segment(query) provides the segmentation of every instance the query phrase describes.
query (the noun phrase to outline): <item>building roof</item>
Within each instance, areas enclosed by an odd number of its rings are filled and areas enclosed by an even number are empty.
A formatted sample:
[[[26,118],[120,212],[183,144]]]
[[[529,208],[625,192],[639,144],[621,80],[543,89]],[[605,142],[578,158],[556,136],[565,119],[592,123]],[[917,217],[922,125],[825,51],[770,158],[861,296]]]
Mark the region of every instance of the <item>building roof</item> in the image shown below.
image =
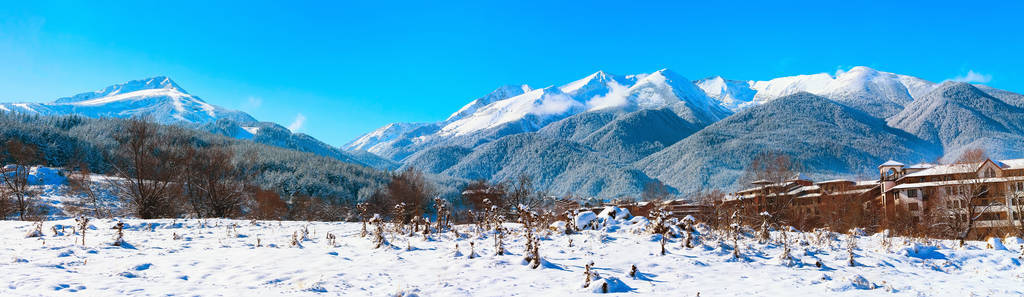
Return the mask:
[[[932,182],[912,183],[901,184],[889,189],[892,190],[921,188],[926,187],[945,186],[960,185],[974,183],[994,183],[1012,181],[1024,181],[1024,176],[1015,176],[1011,177],[1001,177],[991,178],[973,179],[961,180],[939,181]]]
[[[982,163],[969,163],[965,164],[958,164],[938,165],[921,171],[908,174],[904,177],[909,177],[932,176],[937,175],[958,174],[976,172]]]
[[[892,160],[890,160],[880,165],[879,166],[879,167],[890,166],[905,166],[905,164]]]
[[[954,164],[938,165],[923,163],[913,165],[909,168],[926,168],[926,169],[916,172],[908,174],[904,177],[915,177],[941,175],[954,174],[958,174],[975,172],[986,162],[991,161],[998,166],[1004,169],[1024,169],[1024,159],[1011,159],[1009,160],[988,160],[984,162],[977,163]]]
[[[919,164],[915,164],[908,167],[910,169],[926,169],[931,168],[936,166],[935,164],[923,163],[917,163]]]
[[[1003,169],[1024,169],[1024,159],[1012,159],[1008,160],[1002,160],[1000,161],[1003,165],[1007,166]]]
[[[832,179],[834,180],[829,180],[818,182],[815,183],[818,184],[820,185],[823,184],[842,183],[854,183],[854,181],[843,179]]]
[[[796,195],[802,192],[811,191],[815,191],[820,190],[820,187],[816,185],[812,185],[810,186],[803,186],[797,187],[791,190],[786,193],[788,195]]]
[[[806,181],[811,181],[811,179],[802,173],[798,173],[796,174],[787,181],[795,181],[799,180]]]

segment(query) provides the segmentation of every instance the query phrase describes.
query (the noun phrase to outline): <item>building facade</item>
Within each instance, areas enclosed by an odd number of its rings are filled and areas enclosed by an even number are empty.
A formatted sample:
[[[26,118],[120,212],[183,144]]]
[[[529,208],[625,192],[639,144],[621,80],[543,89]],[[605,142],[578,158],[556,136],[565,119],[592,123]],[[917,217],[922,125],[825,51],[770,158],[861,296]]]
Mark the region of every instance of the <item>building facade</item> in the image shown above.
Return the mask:
[[[930,165],[924,164],[905,166],[898,162],[891,161],[879,166],[880,182],[883,194],[880,198],[886,219],[892,221],[907,217],[916,222],[931,219],[940,224],[963,224],[974,220],[974,229],[969,237],[980,238],[991,236],[1001,236],[1021,226],[1024,203],[1024,159],[1002,160],[987,159],[981,162],[943,165]]]
[[[969,221],[974,224],[969,237],[1001,236],[1008,232],[1020,232],[1024,217],[1024,159],[1002,160],[987,159],[981,162],[943,165],[919,164],[909,166],[895,161],[889,161],[878,166],[879,180],[834,180],[815,182],[799,174],[783,182],[754,181],[752,187],[727,195],[722,205],[743,209],[749,215],[765,212],[774,213],[785,213],[790,217],[809,221],[811,226],[828,226],[836,223],[837,217],[857,215],[864,216],[877,216],[884,227],[897,221],[947,226],[952,230],[963,229]],[[850,211],[859,206],[865,211],[859,214]]]

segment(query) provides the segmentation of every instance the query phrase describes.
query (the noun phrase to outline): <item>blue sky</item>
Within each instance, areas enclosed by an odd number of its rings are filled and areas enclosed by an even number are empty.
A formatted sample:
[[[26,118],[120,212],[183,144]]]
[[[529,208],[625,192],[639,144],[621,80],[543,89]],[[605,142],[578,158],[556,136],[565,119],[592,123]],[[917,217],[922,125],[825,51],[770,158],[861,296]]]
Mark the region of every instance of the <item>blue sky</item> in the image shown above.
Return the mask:
[[[298,130],[337,146],[391,121],[441,121],[464,104],[504,84],[528,84],[534,87],[563,84],[601,69],[616,74],[642,73],[667,68],[692,79],[715,75],[742,80],[834,71],[860,65],[937,81],[968,76],[998,88],[1024,93],[1024,24],[1019,21],[1022,4],[980,1],[901,3],[846,1],[742,3],[731,1],[558,2],[552,1],[429,1],[241,2],[173,1],[87,2],[11,1],[0,6],[0,101],[47,101],[125,81],[166,74],[191,93],[214,104],[247,111],[259,119],[289,125],[302,118]]]

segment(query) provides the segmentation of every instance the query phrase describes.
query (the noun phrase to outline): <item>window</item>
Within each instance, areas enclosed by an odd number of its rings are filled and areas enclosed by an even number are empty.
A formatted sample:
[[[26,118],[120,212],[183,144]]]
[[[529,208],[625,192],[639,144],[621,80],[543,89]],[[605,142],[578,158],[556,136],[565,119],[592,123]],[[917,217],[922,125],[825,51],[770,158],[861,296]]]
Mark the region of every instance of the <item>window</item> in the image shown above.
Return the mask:
[[[912,198],[916,198],[920,195],[918,195],[918,190],[916,189],[911,189],[906,191],[908,192],[906,193],[907,197]]]
[[[981,176],[987,178],[996,177],[995,172],[995,170],[991,168],[987,168],[984,172],[984,174],[985,175]]]
[[[949,196],[953,195],[953,192],[952,187],[951,187],[948,186],[943,188],[943,192],[944,196]]]
[[[918,203],[910,203],[908,204],[909,210],[914,211],[918,211],[920,208]]]

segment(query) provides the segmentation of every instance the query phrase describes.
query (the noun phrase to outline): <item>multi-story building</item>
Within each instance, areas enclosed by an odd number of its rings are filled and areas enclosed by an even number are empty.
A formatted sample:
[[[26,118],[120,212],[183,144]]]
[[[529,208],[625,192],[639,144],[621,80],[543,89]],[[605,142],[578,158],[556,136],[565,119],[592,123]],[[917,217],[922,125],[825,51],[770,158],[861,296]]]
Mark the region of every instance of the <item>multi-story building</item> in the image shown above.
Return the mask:
[[[885,162],[879,166],[879,179],[862,181],[834,180],[815,182],[799,174],[783,182],[755,181],[752,187],[728,195],[722,205],[741,206],[748,214],[764,212],[786,212],[791,215],[817,221],[818,225],[827,223],[820,219],[844,208],[862,206],[870,212],[875,213],[885,222],[905,221],[918,222],[930,215],[936,220],[950,220],[952,224],[963,223],[972,218],[975,226],[970,236],[976,239],[998,234],[1020,226],[1024,220],[1024,159],[1003,160],[999,161],[988,159],[982,162],[942,165],[923,164],[907,165],[894,161]]]
[[[980,162],[944,165],[931,165],[923,164],[908,166],[892,160],[879,166],[881,188],[883,194],[880,199],[886,219],[891,220],[906,216],[918,222],[929,213],[962,222],[973,219],[976,227],[971,236],[977,238],[993,235],[1003,235],[997,233],[1020,225],[1024,199],[1024,159],[1002,160],[1000,161],[988,159]]]
[[[775,213],[786,212],[790,217],[798,218],[810,226],[825,225],[826,218],[839,212],[844,212],[852,207],[870,208],[869,204],[875,200],[881,193],[878,181],[871,180],[865,181],[858,181],[839,179],[816,182],[802,174],[797,174],[782,182],[772,182],[765,180],[759,180],[752,183],[753,187],[739,191],[726,196],[723,205],[741,208],[749,216],[764,212]]]

